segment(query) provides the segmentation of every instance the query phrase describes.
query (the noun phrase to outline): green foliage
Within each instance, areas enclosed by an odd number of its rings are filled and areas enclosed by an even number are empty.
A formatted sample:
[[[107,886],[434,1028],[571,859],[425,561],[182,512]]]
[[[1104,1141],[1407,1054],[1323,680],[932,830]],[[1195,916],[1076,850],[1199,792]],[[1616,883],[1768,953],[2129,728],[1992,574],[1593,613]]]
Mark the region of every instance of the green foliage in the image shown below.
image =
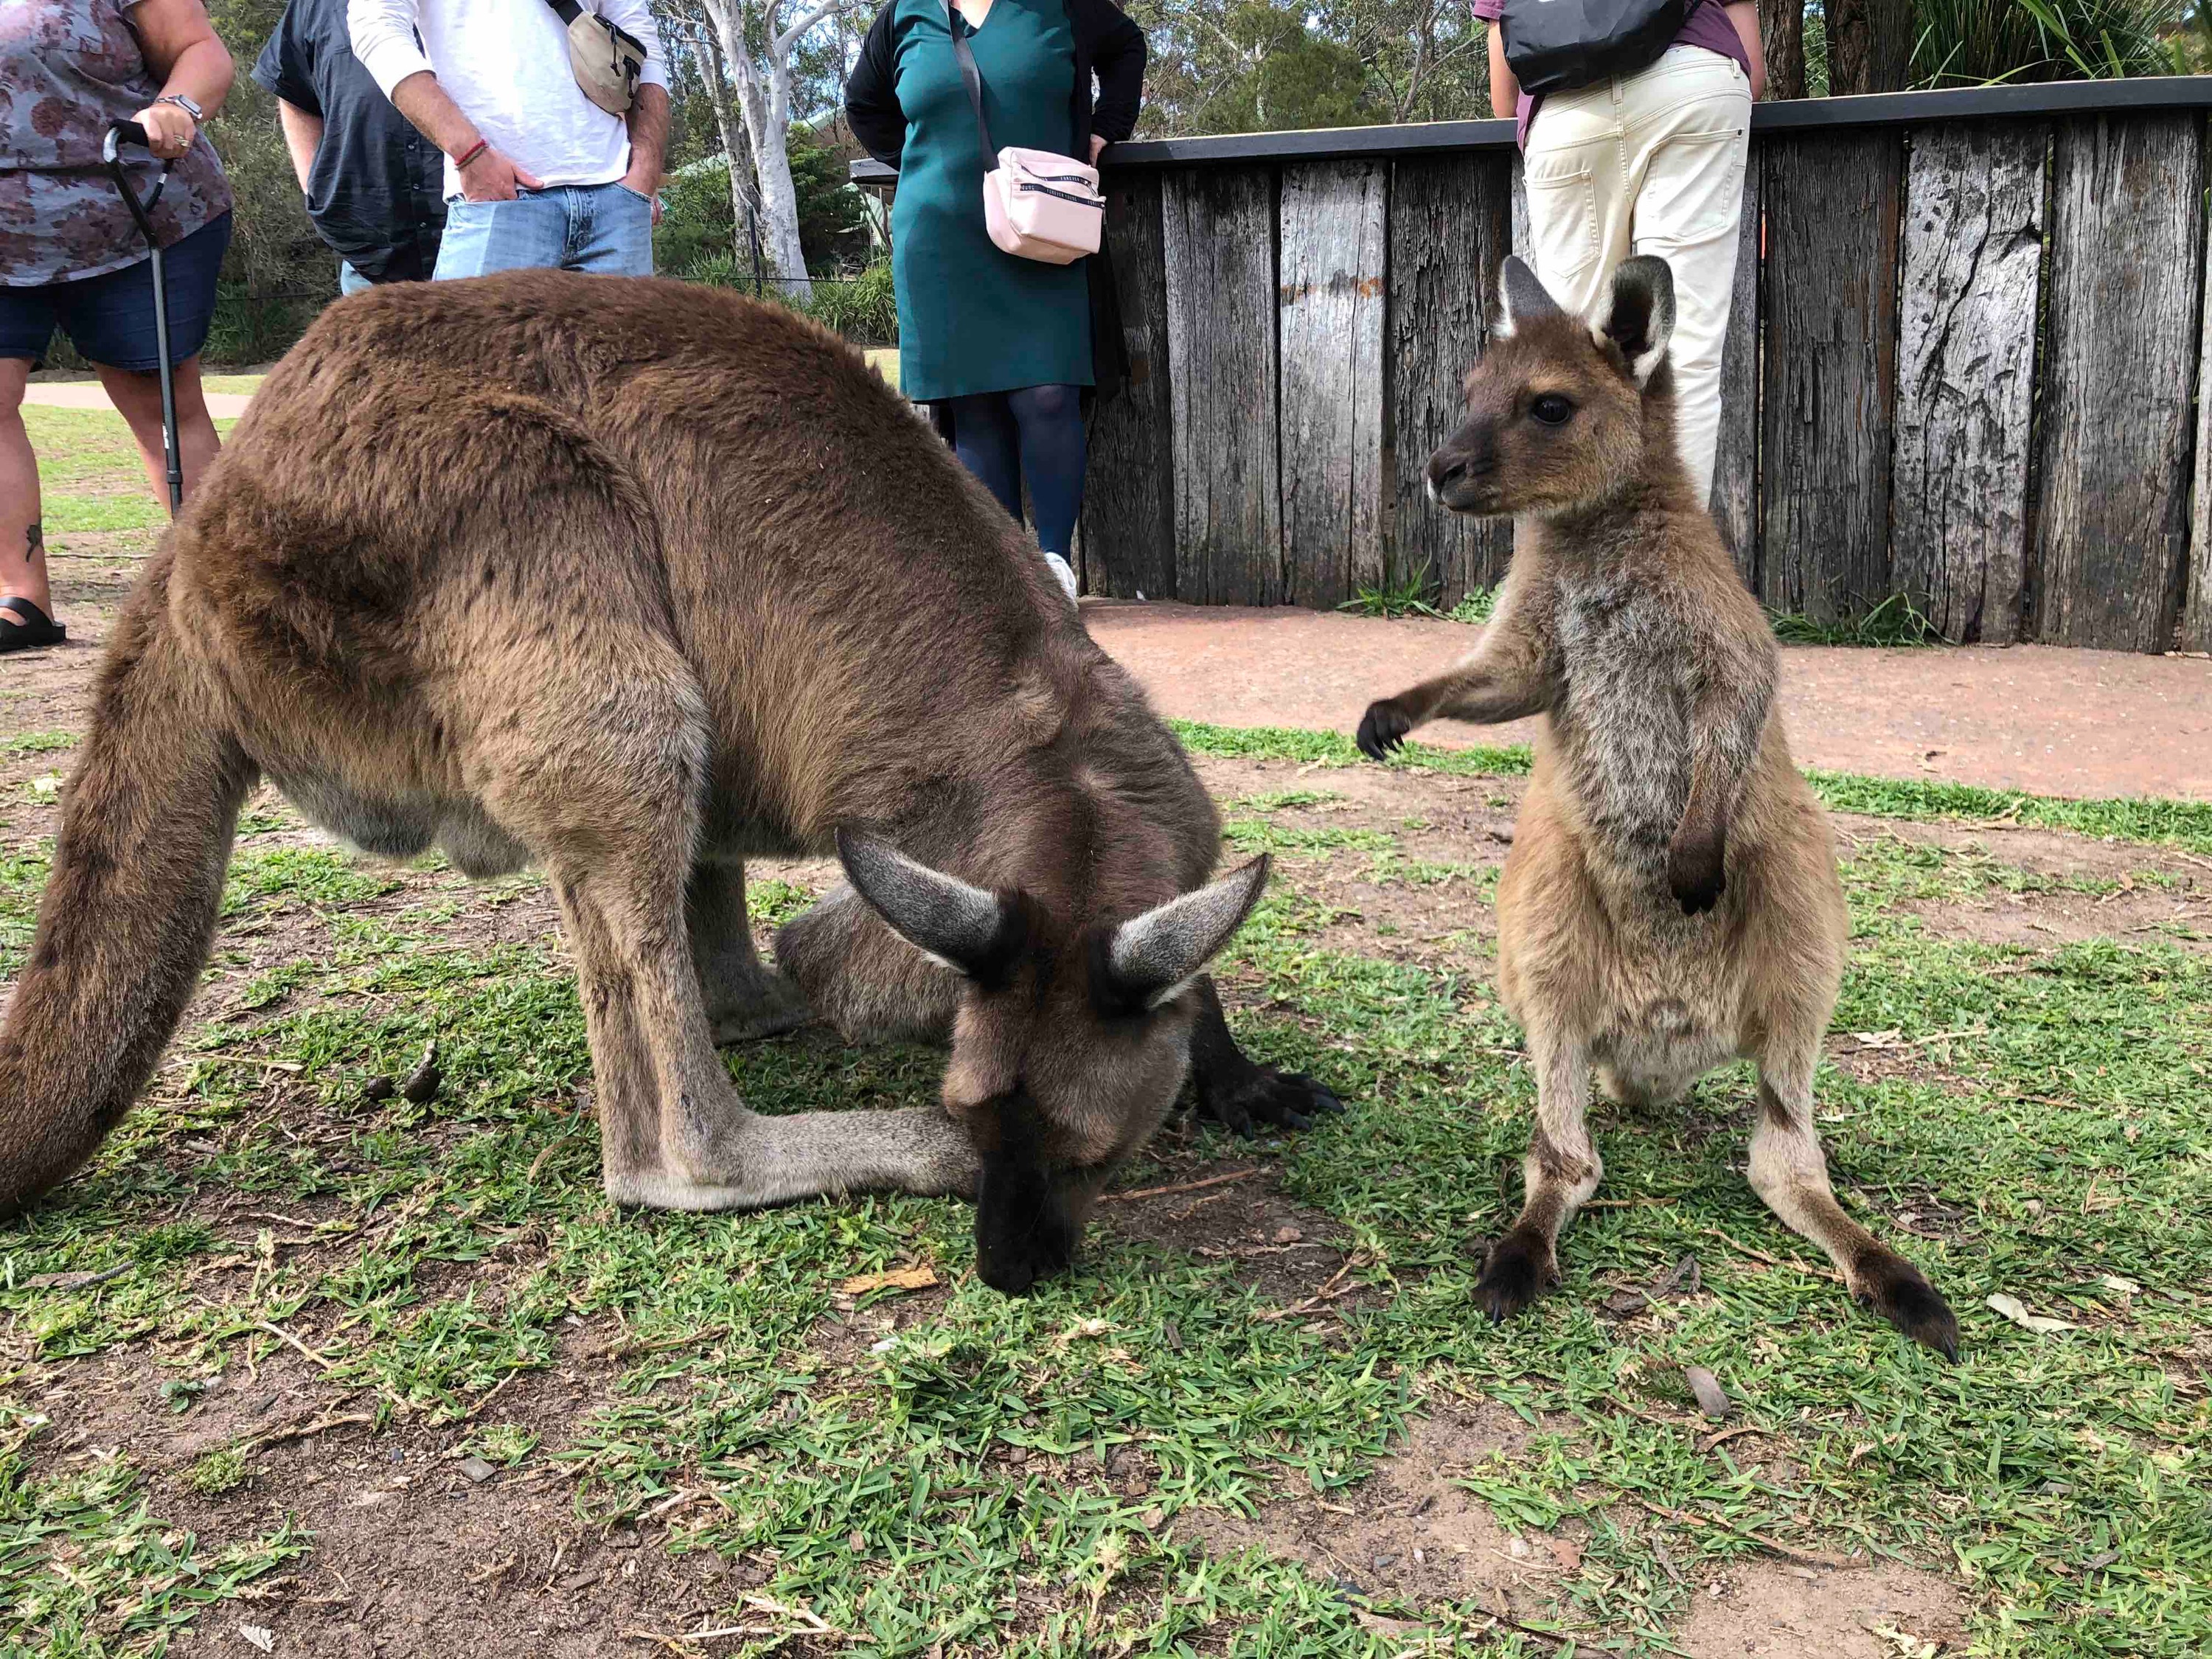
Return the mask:
[[[654,236],[656,268],[696,279],[750,287],[752,273],[752,248],[732,199],[728,161],[718,155],[690,164],[667,179],[661,191],[665,212]],[[810,272],[826,273],[864,248],[864,216],[860,194],[848,182],[842,157],[806,127],[794,125],[789,135],[788,152],[799,211],[802,248]]]
[[[1892,594],[1862,617],[1837,622],[1819,622],[1801,613],[1769,613],[1774,635],[1784,643],[1849,647],[1908,647],[1942,643],[1942,635],[1934,624],[1905,594]]]
[[[898,324],[892,265],[886,258],[872,264],[854,279],[816,282],[807,311],[819,320],[855,343],[874,345],[896,344],[898,338]]]
[[[1493,614],[1497,594],[1496,588],[1479,589],[1469,592],[1448,614],[1450,620],[1468,623],[1487,623]]]
[[[202,1455],[186,1471],[185,1484],[194,1492],[204,1497],[215,1497],[241,1485],[246,1477],[246,1451],[240,1447],[228,1447]]]
[[[1337,609],[1377,619],[1415,615],[1435,617],[1443,615],[1431,600],[1435,590],[1430,576],[1431,567],[1425,565],[1419,572],[1400,580],[1387,579],[1378,586],[1360,586],[1353,598],[1340,604]]]
[[[655,269],[684,274],[705,259],[733,259],[738,234],[730,190],[728,161],[718,155],[690,165],[665,178],[660,191],[664,216],[653,234]]]
[[[210,362],[258,363],[281,355],[336,291],[336,258],[313,229],[278,124],[276,98],[253,81],[248,70],[282,17],[283,0],[212,0],[208,13],[239,69],[223,106],[209,125],[209,137],[222,161],[235,202],[232,240],[225,259],[217,313],[205,354]]]
[[[1917,33],[1911,64],[1916,87],[2172,74],[2185,69],[2172,40],[2189,8],[2182,0],[1914,0]]]
[[[868,345],[896,345],[898,324],[892,265],[886,258],[874,263],[852,278],[817,278],[811,284],[811,296],[802,304],[769,283],[760,287],[759,296],[810,315],[855,343]],[[753,293],[755,282],[750,269],[720,254],[701,258],[681,273],[687,280]]]
[[[1468,9],[1424,0],[1329,0],[1307,9],[1249,0],[1191,7],[1175,0],[1133,0],[1127,9],[1148,33],[1149,57],[1140,136],[1306,128],[1393,121],[1423,121],[1474,118],[1488,114],[1486,30]]]

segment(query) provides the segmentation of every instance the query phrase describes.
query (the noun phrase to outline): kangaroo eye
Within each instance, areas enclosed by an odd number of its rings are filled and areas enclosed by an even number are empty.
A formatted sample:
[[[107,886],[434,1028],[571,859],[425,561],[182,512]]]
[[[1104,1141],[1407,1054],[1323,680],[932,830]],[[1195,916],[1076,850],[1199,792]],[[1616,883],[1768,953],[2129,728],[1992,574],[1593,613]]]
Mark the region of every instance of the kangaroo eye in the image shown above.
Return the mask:
[[[1561,394],[1551,393],[1537,397],[1530,405],[1529,412],[1535,420],[1547,426],[1558,427],[1565,425],[1571,417],[1575,406],[1568,398]]]

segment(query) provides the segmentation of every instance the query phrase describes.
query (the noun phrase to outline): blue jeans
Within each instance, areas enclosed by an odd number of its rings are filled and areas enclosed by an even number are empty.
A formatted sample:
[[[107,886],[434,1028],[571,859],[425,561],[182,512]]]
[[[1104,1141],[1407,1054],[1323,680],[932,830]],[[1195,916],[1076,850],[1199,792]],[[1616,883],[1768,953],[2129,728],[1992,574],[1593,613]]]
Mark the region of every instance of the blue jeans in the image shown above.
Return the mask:
[[[593,186],[557,186],[520,193],[512,200],[475,203],[452,198],[434,273],[436,280],[468,277],[514,268],[556,268],[605,274],[646,276],[653,273],[652,209],[648,199],[617,182]]]
[[[374,285],[371,279],[364,276],[348,261],[342,258],[339,263],[338,286],[341,297],[359,292]]]

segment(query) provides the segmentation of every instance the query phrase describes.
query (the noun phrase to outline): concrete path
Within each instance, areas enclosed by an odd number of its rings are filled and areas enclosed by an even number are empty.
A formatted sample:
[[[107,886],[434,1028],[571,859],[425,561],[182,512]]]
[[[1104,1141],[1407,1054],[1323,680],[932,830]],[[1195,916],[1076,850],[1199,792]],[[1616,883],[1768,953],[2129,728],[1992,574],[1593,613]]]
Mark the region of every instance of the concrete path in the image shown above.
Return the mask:
[[[1784,647],[1784,708],[1795,757],[1808,766],[1903,779],[1929,779],[2079,798],[2152,796],[2212,801],[2212,660],[2028,646],[1895,649]],[[1477,633],[1464,625],[1424,619],[1382,620],[1289,609],[1254,610],[1117,601],[1085,601],[1083,614],[1094,638],[1140,679],[1164,714],[1229,726],[1279,726],[1352,732],[1368,702],[1433,673],[1465,653]],[[1444,744],[1529,741],[1534,723],[1483,729],[1446,722],[1425,730],[1422,739]]]
[[[72,380],[69,381],[33,381],[27,386],[24,399],[26,404],[52,407],[112,410],[114,406],[97,380]],[[250,394],[208,391],[203,394],[211,416],[227,419],[244,415],[251,401]]]

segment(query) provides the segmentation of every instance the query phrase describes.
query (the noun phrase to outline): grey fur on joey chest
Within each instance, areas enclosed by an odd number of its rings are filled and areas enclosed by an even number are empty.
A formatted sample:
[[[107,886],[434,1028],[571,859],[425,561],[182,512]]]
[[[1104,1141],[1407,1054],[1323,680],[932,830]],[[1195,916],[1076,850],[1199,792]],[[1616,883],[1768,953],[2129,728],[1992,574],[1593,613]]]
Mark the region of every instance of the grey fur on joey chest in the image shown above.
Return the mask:
[[[1564,670],[1564,686],[1552,716],[1553,730],[1573,787],[1593,827],[1626,848],[1662,849],[1681,818],[1689,792],[1691,696],[1685,672],[1693,646],[1680,623],[1624,580],[1600,580],[1563,584],[1552,613]]]

